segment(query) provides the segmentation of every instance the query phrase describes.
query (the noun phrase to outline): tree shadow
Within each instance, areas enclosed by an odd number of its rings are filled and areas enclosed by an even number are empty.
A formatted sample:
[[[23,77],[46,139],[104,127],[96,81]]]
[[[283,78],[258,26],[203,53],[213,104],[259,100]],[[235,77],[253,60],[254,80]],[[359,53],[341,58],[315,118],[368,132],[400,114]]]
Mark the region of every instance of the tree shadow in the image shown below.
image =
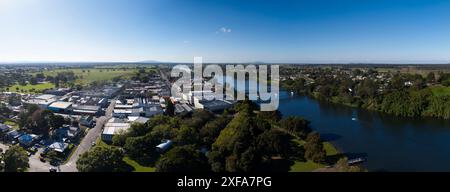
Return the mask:
[[[264,163],[261,164],[259,168],[255,169],[258,170],[260,170],[264,172],[289,172],[291,168],[292,165],[294,165],[294,161],[287,159],[282,158],[280,159],[273,159]]]
[[[135,171],[134,167],[133,167],[125,162],[126,161],[122,161],[122,163],[120,163],[120,164],[117,169],[118,169],[118,172],[131,172]]]
[[[325,134],[321,134],[321,137],[322,141],[327,142],[335,141],[340,139],[341,137],[342,139],[342,136],[332,133],[323,133]]]
[[[139,164],[143,166],[150,167],[154,167],[157,161],[160,157],[161,155],[158,153],[156,153],[152,155],[149,157],[145,157],[133,158],[131,158]]]

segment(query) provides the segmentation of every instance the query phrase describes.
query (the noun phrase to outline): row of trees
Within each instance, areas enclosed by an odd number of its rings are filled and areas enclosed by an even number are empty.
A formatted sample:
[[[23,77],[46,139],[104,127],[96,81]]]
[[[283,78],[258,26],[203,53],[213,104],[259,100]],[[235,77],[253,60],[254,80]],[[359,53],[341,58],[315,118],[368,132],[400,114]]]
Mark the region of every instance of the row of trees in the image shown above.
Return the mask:
[[[388,81],[374,80],[374,73],[362,73],[367,79],[354,81],[348,75],[340,73],[331,78],[330,71],[321,71],[313,75],[314,83],[306,84],[305,79],[300,78],[295,80],[289,79],[283,82],[284,88],[297,92],[311,95],[319,99],[380,111],[398,116],[409,117],[425,116],[450,119],[450,106],[448,102],[450,100],[450,96],[446,95],[435,95],[427,85],[441,84],[446,86],[446,82],[450,82],[450,74],[440,73],[438,79],[432,71],[426,77],[416,74],[404,74],[396,73]]]

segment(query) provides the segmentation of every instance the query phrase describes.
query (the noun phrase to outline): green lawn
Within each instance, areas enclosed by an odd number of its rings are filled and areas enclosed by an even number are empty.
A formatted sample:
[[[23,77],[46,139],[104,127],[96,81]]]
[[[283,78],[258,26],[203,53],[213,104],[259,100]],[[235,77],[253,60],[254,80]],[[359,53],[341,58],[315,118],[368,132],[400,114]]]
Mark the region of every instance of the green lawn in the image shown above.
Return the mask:
[[[305,161],[295,161],[294,163],[290,168],[290,172],[309,172],[313,171],[317,169],[326,167],[326,165],[324,164],[317,163],[307,160],[309,161],[303,162]],[[327,156],[327,157],[332,156],[339,154],[339,152],[331,143],[327,142],[323,142],[324,148],[326,152]],[[304,144],[304,141],[296,140],[293,141],[295,142],[300,146]]]
[[[18,124],[12,121],[8,120],[7,120],[3,123],[10,126],[14,129],[18,129]]]
[[[436,86],[428,88],[431,89],[432,93],[436,96],[449,96],[450,94],[450,87],[440,86]]]
[[[43,84],[39,84],[33,85],[29,84],[22,86],[24,85],[14,85],[10,87],[9,86],[9,91],[14,92],[20,92],[35,93],[39,92],[45,89],[51,89],[55,87],[56,86],[52,83],[41,83]]]
[[[43,71],[44,75],[56,76],[59,72],[65,72],[70,71],[74,72],[75,75],[79,77],[79,79],[77,79],[75,83],[77,84],[81,84],[86,85],[92,82],[97,81],[109,81],[116,77],[120,77],[127,78],[131,77],[137,70],[135,69],[117,69],[119,68],[113,69],[99,69],[95,68],[85,69],[78,68],[76,69],[62,69]]]
[[[135,161],[131,159],[128,157],[124,157],[123,160],[125,163],[133,167],[134,168],[134,172],[155,172],[155,168],[153,167],[146,167],[141,165]],[[107,146],[109,145],[100,139],[102,138],[98,138],[96,141],[96,146]]]
[[[311,172],[315,170],[320,168],[324,168],[326,165],[315,163],[311,161],[307,160],[309,161],[304,162],[300,161],[295,161],[294,165],[291,166],[291,168],[290,172]]]
[[[106,144],[100,137],[98,138],[97,139],[95,143],[95,146],[108,146],[107,142]]]
[[[155,168],[153,167],[149,167],[141,166],[140,164],[133,160],[128,157],[124,157],[124,162],[126,162],[126,163],[134,168],[134,172],[155,172]]]

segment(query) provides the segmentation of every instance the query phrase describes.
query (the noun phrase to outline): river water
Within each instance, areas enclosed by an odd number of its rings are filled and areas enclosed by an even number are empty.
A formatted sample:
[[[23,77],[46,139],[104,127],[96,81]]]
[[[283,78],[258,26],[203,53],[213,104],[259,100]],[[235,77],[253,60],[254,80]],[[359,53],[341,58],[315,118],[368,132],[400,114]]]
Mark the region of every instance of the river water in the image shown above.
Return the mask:
[[[363,165],[371,171],[450,171],[450,120],[432,119],[416,118],[401,118],[376,112],[339,105],[321,102],[306,96],[294,96],[286,92],[281,92],[279,109],[285,117],[290,115],[301,116],[309,120],[313,129],[321,134],[325,140],[329,140],[341,151],[348,154],[350,158],[355,157],[367,157],[367,162]]]
[[[281,91],[279,95],[280,101],[279,109],[282,113],[284,117],[289,116],[300,116],[305,118],[311,122],[312,129],[320,133],[323,139],[330,141],[333,145],[350,158],[364,157],[368,160],[362,165],[370,171],[450,171],[450,120],[417,118],[403,118],[368,110],[349,107],[347,106],[325,102],[320,102],[307,96],[301,96],[293,95],[289,92]],[[239,84],[248,86],[248,81],[243,82],[237,81],[233,87],[235,87]],[[230,82],[231,78],[225,75],[225,81]]]

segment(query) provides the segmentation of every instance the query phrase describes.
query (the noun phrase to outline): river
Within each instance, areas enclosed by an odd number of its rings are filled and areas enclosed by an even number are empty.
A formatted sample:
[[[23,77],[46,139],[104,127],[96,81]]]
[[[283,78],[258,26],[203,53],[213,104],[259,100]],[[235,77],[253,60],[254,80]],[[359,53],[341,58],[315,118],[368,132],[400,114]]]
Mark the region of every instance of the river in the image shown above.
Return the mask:
[[[320,102],[307,96],[302,96],[292,95],[288,92],[282,90],[279,95],[280,99],[279,109],[284,117],[289,116],[299,116],[303,117],[311,122],[312,129],[320,133],[323,139],[329,141],[338,149],[350,158],[364,157],[368,160],[362,165],[370,171],[450,171],[450,120],[417,118],[403,118],[368,110],[355,108],[326,102]],[[233,87],[239,84],[245,86],[244,82],[237,81]],[[225,76],[225,81],[230,82],[231,77]]]
[[[418,119],[406,118],[401,118],[376,112],[339,105],[321,102],[306,96],[293,96],[283,90],[280,94],[280,104],[279,109],[284,116],[301,116],[309,120],[313,129],[321,134],[325,140],[327,140],[334,144],[339,150],[347,154],[350,158],[363,156],[367,158],[367,162],[362,165],[370,171],[450,171],[450,120],[416,118]]]

